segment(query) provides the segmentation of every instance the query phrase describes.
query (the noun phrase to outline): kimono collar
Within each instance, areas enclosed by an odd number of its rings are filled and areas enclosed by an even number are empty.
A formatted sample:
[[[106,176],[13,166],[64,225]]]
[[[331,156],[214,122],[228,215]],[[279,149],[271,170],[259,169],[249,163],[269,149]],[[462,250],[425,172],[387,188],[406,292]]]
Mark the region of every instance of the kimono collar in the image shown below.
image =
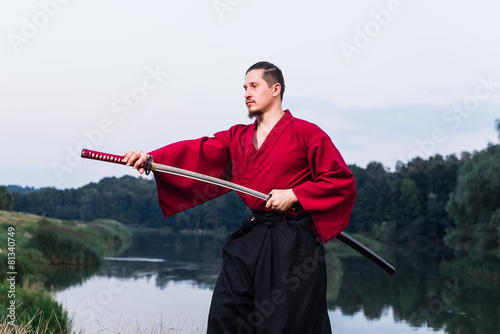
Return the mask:
[[[250,159],[254,159],[259,158],[263,159],[269,153],[284,130],[290,123],[294,118],[291,114],[289,110],[285,110],[284,114],[272,129],[261,146],[257,151],[253,144],[254,133],[257,125],[257,120],[254,122],[248,132],[247,139],[247,151]]]
[[[285,109],[283,115],[279,120],[274,126],[268,136],[269,138],[269,135],[273,134],[273,136],[282,131],[292,120],[294,118],[291,113],[288,109]],[[250,130],[252,143],[253,143],[253,134],[257,125],[257,118],[252,125]],[[267,137],[266,140],[267,142]]]

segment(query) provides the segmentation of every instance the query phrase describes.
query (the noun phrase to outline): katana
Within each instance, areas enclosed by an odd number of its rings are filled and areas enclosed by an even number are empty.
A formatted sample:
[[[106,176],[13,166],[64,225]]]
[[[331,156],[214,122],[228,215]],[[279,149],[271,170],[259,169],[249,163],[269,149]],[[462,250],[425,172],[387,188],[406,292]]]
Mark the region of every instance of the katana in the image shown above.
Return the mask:
[[[270,194],[266,194],[234,183],[229,181],[214,177],[166,165],[156,163],[150,158],[139,168],[144,168],[147,175],[151,171],[161,172],[188,178],[212,184],[226,188],[258,198],[266,201],[270,198]],[[395,273],[395,268],[381,257],[370,249],[352,237],[341,231],[336,238],[360,253],[376,264],[381,268],[391,275]],[[81,155],[82,158],[97,160],[126,165],[123,156],[116,155],[83,149]]]

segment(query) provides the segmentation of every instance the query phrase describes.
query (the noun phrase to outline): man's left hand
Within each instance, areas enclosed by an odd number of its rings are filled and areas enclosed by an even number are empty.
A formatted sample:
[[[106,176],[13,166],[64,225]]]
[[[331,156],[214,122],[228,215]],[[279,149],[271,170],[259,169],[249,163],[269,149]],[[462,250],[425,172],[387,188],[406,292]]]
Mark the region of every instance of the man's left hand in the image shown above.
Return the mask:
[[[275,189],[270,192],[271,196],[267,202],[266,207],[278,212],[285,212],[295,204],[299,202],[292,189],[278,190],[280,189]]]

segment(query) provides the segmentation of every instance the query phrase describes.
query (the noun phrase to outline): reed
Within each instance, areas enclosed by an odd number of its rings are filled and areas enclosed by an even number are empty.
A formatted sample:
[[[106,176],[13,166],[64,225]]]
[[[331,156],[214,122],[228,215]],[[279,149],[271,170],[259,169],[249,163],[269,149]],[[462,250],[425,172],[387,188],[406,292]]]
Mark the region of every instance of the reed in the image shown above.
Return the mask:
[[[15,300],[16,308],[14,314],[8,310],[11,299],[7,297],[10,287],[9,282],[5,282],[0,285],[0,318],[4,319],[1,325],[0,334],[5,333],[71,333],[71,321],[67,313],[60,304],[55,301],[49,293],[40,288],[39,284],[33,285],[25,284],[25,287],[16,287],[15,294]]]
[[[177,324],[179,328],[174,328],[171,324],[167,324],[160,320],[146,327],[144,327],[137,323],[127,322],[114,328],[103,327],[97,330],[92,331],[92,334],[119,334],[123,333],[128,334],[201,334],[206,333],[206,329],[204,326],[197,328],[192,328],[192,326],[186,326],[190,328],[184,328],[187,324]],[[7,320],[0,321],[0,334],[10,334],[14,333],[19,334],[51,334],[55,333],[74,334],[86,334],[91,332],[84,329],[79,331],[75,331],[68,327],[64,327],[61,323],[56,330],[50,328],[49,323],[50,319],[44,320],[41,312],[36,314],[26,323],[14,326],[10,325]]]

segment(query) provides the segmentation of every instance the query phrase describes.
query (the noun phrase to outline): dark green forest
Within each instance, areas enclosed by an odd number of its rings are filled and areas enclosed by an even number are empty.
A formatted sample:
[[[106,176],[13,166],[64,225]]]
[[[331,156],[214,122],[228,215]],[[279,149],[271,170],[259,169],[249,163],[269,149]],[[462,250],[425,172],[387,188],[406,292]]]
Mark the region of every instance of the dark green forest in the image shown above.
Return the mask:
[[[427,159],[415,158],[407,163],[398,162],[394,172],[389,171],[380,163],[372,162],[365,169],[355,165],[349,166],[356,178],[357,197],[347,232],[364,234],[385,242],[393,242],[426,248],[447,245],[457,252],[486,251],[500,250],[500,144],[489,144],[487,148],[478,152],[463,152],[460,157],[435,155]],[[91,221],[95,219],[115,219],[127,225],[153,228],[168,227],[174,230],[191,229],[234,231],[249,211],[236,193],[232,192],[217,199],[168,218],[164,218],[158,205],[155,182],[138,177],[126,176],[121,178],[106,178],[97,183],[92,183],[77,189],[60,190],[53,188],[32,189],[13,186],[0,187],[0,209],[17,211],[68,220]],[[500,137],[500,121],[496,125]]]

